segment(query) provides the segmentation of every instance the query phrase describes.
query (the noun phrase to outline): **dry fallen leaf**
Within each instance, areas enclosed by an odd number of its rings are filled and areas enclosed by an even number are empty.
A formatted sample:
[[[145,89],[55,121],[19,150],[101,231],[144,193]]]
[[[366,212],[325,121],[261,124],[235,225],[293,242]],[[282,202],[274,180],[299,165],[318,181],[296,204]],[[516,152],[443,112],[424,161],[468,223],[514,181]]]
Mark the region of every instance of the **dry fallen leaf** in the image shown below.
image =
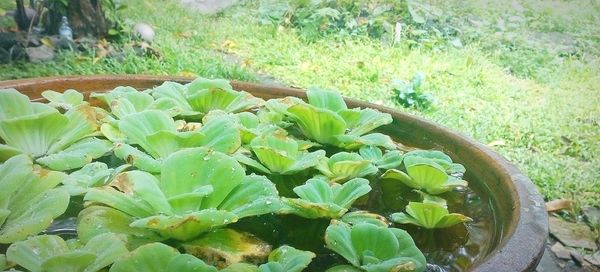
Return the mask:
[[[548,212],[552,212],[567,209],[571,209],[574,203],[574,201],[573,200],[563,199],[556,199],[558,200],[553,200],[545,203],[546,209]]]
[[[491,142],[486,145],[492,147],[497,146],[505,146],[506,144],[507,143],[503,140],[495,140]]]

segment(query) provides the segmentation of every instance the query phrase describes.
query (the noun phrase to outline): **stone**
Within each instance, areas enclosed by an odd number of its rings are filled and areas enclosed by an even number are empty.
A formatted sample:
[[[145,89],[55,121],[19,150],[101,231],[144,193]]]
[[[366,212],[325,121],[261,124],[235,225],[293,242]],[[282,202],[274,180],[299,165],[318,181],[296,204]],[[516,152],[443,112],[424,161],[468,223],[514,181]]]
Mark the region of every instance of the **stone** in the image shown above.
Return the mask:
[[[557,242],[550,248],[557,258],[562,259],[567,259],[565,260],[571,259],[571,255],[569,250],[563,246],[560,242]]]
[[[571,256],[573,261],[579,266],[582,266],[584,261],[583,260],[583,256],[576,251],[575,250],[571,250],[570,253]]]
[[[550,233],[563,244],[566,246],[578,248],[583,248],[593,250],[597,249],[596,243],[594,239],[594,234],[589,227],[583,224],[570,223],[555,217],[550,217],[549,219]]]
[[[189,7],[201,13],[206,14],[215,14],[223,10],[236,4],[240,0],[182,0],[181,2],[183,6]]]
[[[599,209],[595,207],[585,207],[587,208],[583,208],[582,212],[588,222],[592,225],[600,225],[600,209]]]
[[[133,29],[133,33],[139,37],[146,42],[151,43],[153,40],[155,36],[155,32],[153,28],[149,25],[144,23],[136,23]]]
[[[562,271],[561,269],[556,263],[552,257],[549,251],[546,249],[535,271],[538,272],[558,272]]]
[[[600,267],[600,251],[598,251],[592,254],[586,255],[585,254],[584,258],[586,261],[593,265]]]
[[[43,62],[52,60],[54,57],[54,50],[48,46],[42,45],[43,46],[35,47],[30,47],[26,48],[26,52],[28,57],[31,62]]]

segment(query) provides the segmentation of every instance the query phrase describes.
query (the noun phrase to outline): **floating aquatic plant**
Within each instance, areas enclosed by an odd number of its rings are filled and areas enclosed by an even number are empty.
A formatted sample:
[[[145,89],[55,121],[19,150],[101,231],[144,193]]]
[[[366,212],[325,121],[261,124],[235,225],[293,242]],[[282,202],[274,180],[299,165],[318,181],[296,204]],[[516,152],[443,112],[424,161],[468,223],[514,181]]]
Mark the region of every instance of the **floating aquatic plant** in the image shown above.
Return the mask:
[[[326,229],[325,239],[327,247],[342,256],[353,266],[361,271],[423,271],[425,267],[426,261],[424,256],[415,245],[413,240],[406,231],[399,229],[386,227],[364,222],[352,225],[336,220],[332,220],[331,225]],[[343,271],[344,266],[333,269],[329,271]]]
[[[82,246],[76,241],[65,241],[58,236],[50,235],[33,236],[24,241],[20,241],[12,244],[7,251],[7,259],[28,270],[34,272],[42,271],[53,272],[93,272],[98,271],[110,265],[118,258],[124,254],[128,253],[125,243],[117,236],[111,233],[107,233],[96,236]]]
[[[354,201],[371,191],[368,180],[360,178],[356,178],[348,181],[342,185],[335,183],[331,183],[321,178],[314,178],[309,180],[303,185],[294,188],[293,191],[301,198],[283,198],[284,207],[281,212],[284,213],[292,213],[307,218],[318,218],[322,217],[331,218],[339,218],[346,213]]]
[[[103,204],[128,215],[135,219],[130,225],[132,227],[152,230],[166,238],[174,238],[180,240],[189,240],[214,228],[233,223],[241,218],[273,212],[279,209],[278,194],[272,182],[261,176],[246,176],[242,167],[235,159],[223,153],[203,148],[191,148],[176,152],[167,157],[162,165],[160,180],[147,172],[139,171],[130,171],[119,174],[111,183],[104,187],[90,189],[83,199],[92,203]]]
[[[466,216],[448,212],[445,198],[454,188],[468,185],[461,179],[465,168],[440,151],[418,150],[403,153],[391,138],[374,130],[391,122],[391,115],[371,109],[349,109],[339,93],[320,89],[308,89],[306,101],[292,97],[264,101],[245,92],[234,90],[228,81],[199,78],[188,84],[170,82],[142,91],[129,87],[118,87],[108,92],[91,94],[102,107],[86,102],[83,94],[71,89],[64,92],[46,91],[41,94],[49,103],[33,102],[13,89],[0,91],[0,244],[9,244],[7,252],[0,252],[0,271],[13,268],[34,271],[119,271],[294,272],[321,269],[323,259],[336,259],[326,271],[423,271],[426,260],[406,231],[392,227],[388,218],[376,213],[380,205],[397,212],[389,216],[392,222],[430,228],[442,228],[472,220]],[[323,244],[344,259],[321,254]],[[411,188],[418,190],[424,200],[414,203]],[[386,190],[390,182],[402,190]],[[64,233],[62,237],[43,234]]]
[[[69,192],[61,188],[54,188],[66,177],[64,173],[46,170],[35,165],[27,155],[18,155],[0,165],[0,244],[10,243],[24,239],[31,235],[35,235],[48,227],[54,219],[64,213],[69,203]]]
[[[0,90],[0,137],[6,144],[0,144],[0,161],[4,161],[12,156],[23,153],[33,156],[36,162],[55,170],[67,170],[79,168],[110,151],[113,146],[110,142],[93,137],[97,134],[99,118],[96,109],[85,103],[71,108],[63,114],[51,106],[45,104],[29,101],[28,97],[11,88],[7,90]]]

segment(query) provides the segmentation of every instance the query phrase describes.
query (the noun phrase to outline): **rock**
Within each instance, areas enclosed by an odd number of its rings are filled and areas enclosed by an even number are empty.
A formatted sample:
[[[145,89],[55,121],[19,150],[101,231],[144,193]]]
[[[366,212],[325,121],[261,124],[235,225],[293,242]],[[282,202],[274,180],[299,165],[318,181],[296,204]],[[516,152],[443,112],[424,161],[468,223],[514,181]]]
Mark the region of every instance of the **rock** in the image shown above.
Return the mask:
[[[579,248],[583,248],[592,250],[596,250],[597,246],[594,239],[594,235],[590,228],[583,224],[578,224],[567,222],[555,217],[550,217],[549,219],[550,233],[566,246]]]
[[[584,261],[583,262],[583,257],[577,251],[573,250],[571,250],[570,253],[571,256],[573,261],[579,266],[582,266]]]
[[[571,259],[571,255],[569,250],[563,246],[560,242],[557,242],[550,248],[557,258],[564,259]]]
[[[600,225],[600,209],[599,209],[595,207],[585,207],[587,208],[583,208],[583,214],[585,217],[588,223],[589,223],[592,225]]]
[[[189,7],[201,13],[206,14],[214,14],[236,4],[240,0],[182,0],[181,2],[183,6]]]
[[[150,25],[143,23],[136,23],[134,26],[133,31],[135,35],[136,35],[146,42],[151,43],[155,37],[155,33],[153,29]]]
[[[52,60],[54,57],[54,50],[48,46],[42,45],[43,46],[35,47],[30,47],[26,48],[26,52],[28,57],[31,62],[43,62]]]
[[[600,267],[600,251],[598,251],[592,254],[586,255],[585,254],[584,259],[587,261],[591,264]]]
[[[557,265],[553,258],[552,257],[549,251],[546,249],[535,271],[538,272],[560,272],[561,270]]]
[[[15,33],[7,32],[0,32],[0,48],[4,48],[2,49],[8,50],[17,43],[17,38]]]
[[[55,44],[57,48],[62,49],[66,49],[73,50],[77,46],[74,41],[69,39],[65,37],[60,37],[56,43]]]
[[[3,48],[0,48],[0,64],[4,64],[9,63],[13,61],[19,60],[23,60],[27,59],[27,55],[24,48],[19,44],[16,44],[7,50]]]

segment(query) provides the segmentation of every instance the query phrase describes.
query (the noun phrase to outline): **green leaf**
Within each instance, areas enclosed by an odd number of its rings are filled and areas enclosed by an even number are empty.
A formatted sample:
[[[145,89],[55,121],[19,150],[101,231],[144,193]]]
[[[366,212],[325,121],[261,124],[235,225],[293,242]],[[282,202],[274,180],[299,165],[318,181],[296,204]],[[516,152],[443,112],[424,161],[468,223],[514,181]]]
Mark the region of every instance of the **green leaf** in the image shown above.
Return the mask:
[[[226,112],[232,113],[244,111],[258,106],[263,103],[262,99],[257,98],[246,92],[240,92],[233,90],[228,81],[220,79],[213,80],[201,78],[198,78],[187,85],[186,98],[191,107],[196,111],[207,113],[212,110],[222,110]]]
[[[360,148],[359,153],[362,157],[370,161],[379,168],[386,169],[390,169],[398,167],[402,164],[403,156],[398,150],[389,150],[384,154],[378,147],[374,146],[367,145]]]
[[[198,131],[178,132],[162,130],[150,135],[146,136],[147,144],[151,147],[151,151],[155,156],[155,158],[164,158],[173,153],[183,148],[198,147],[202,145],[206,140],[206,136]]]
[[[186,252],[204,260],[209,264],[214,265],[221,269],[227,266],[240,262],[257,264],[263,262],[267,257],[271,250],[271,246],[265,242],[248,233],[240,232],[230,229],[219,229],[207,233],[192,241],[184,243],[183,246]]]
[[[308,266],[312,260],[316,256],[313,252],[307,251],[299,250],[287,245],[283,245],[276,249],[271,252],[268,258],[269,262],[260,266],[258,271],[265,272],[300,272]],[[272,268],[271,264],[278,264],[276,268]]]
[[[0,270],[3,271],[7,268],[6,256],[4,254],[0,254]]]
[[[309,104],[319,108],[326,109],[330,110],[334,112],[338,112],[342,110],[346,110],[347,108],[342,96],[337,91],[327,90],[315,88],[309,88],[306,92]]]
[[[202,201],[202,208],[218,207],[225,199],[230,192],[243,181],[245,174],[243,167],[233,158],[225,154],[203,148],[192,148],[179,151],[166,158],[162,166],[160,188],[168,198],[181,194],[192,192],[202,186],[209,185],[213,186],[214,192]]]
[[[164,215],[156,215],[136,220],[131,223],[131,227],[144,228],[152,230],[167,238],[172,238],[183,241],[186,241],[194,238],[201,234],[218,227],[237,222],[238,218],[236,215],[231,212],[210,208],[194,212],[189,213],[182,215],[172,215],[168,216]]]
[[[81,169],[71,173],[68,177],[62,180],[63,187],[68,190],[71,195],[80,195],[86,193],[89,188],[93,187],[102,186],[106,183],[109,176],[113,173],[113,169],[108,169],[107,165],[103,163],[98,162],[94,162],[86,165]]]
[[[130,145],[121,143],[116,143],[113,149],[115,156],[122,159],[128,163],[142,170],[154,173],[160,173],[161,169],[161,162],[155,159],[149,155],[145,153]]]
[[[406,208],[406,213],[396,213],[392,214],[392,221],[403,224],[412,224],[424,227],[429,229],[438,228],[446,228],[461,223],[473,221],[472,219],[461,214],[454,213],[450,214],[446,208],[440,204],[429,202],[430,203],[409,202]]]
[[[370,161],[363,159],[358,153],[339,152],[327,159],[321,161],[316,168],[333,182],[344,182],[349,179],[371,175],[377,172],[377,168],[370,163]]]
[[[58,236],[50,235],[44,235],[40,236],[35,236],[28,239],[27,240],[14,243],[7,249],[7,259],[21,266],[30,271],[36,272],[37,271],[43,271],[42,268],[44,261],[56,255],[67,253],[69,249],[66,242]]]
[[[100,203],[116,209],[138,218],[150,216],[153,214],[152,207],[146,202],[130,197],[124,193],[109,186],[98,188],[91,188],[86,194],[84,198],[85,201]],[[131,191],[127,191],[130,195]]]
[[[372,213],[365,211],[356,211],[352,212],[347,212],[340,220],[351,225],[354,225],[362,223],[367,223],[383,227],[387,227],[389,224],[388,220],[383,216],[378,214]]]
[[[119,237],[112,233],[104,233],[96,236],[88,241],[82,249],[84,251],[90,252],[95,255],[95,259],[93,263],[85,268],[84,272],[90,272],[97,271],[112,264],[116,260],[123,255],[128,253],[128,251],[123,240],[119,239]]]
[[[50,102],[48,104],[56,108],[61,108],[67,110],[84,103],[83,101],[84,97],[82,93],[72,89],[68,89],[62,93],[56,92],[57,91],[47,90],[42,92],[42,96]]]
[[[326,272],[359,272],[364,271],[360,269],[349,265],[337,265],[326,270]]]
[[[166,269],[163,271],[171,271],[194,272],[217,272],[217,269],[215,267],[208,265],[201,260],[192,255],[186,254],[181,254],[172,258],[167,265]]]
[[[2,144],[0,144],[0,162],[4,162],[12,157],[22,154],[22,151],[19,149],[8,145]]]
[[[213,118],[203,124],[205,125],[198,131],[206,136],[202,144],[202,146],[221,152],[230,154],[235,152],[241,145],[241,138],[240,133],[235,123],[226,116]]]
[[[62,173],[33,167],[31,159],[25,155],[20,155],[11,158],[0,166],[0,208],[0,243],[9,243],[24,239],[29,236],[39,233],[49,226],[55,218],[65,212],[69,202],[69,194],[65,189],[54,188],[66,175]]]
[[[87,104],[82,104],[67,111],[64,115],[68,119],[68,123],[66,123],[66,127],[63,126],[60,137],[49,147],[48,154],[55,153],[66,148],[72,144],[80,140],[93,135],[99,130],[98,120],[100,117],[97,109]]]
[[[295,140],[285,135],[285,131],[278,131],[272,134],[266,134],[255,138],[250,145],[260,162],[266,166],[271,172],[283,174],[291,174],[308,169],[317,165],[320,159],[324,158],[325,152],[321,150],[310,153],[300,151],[298,142]]]
[[[240,218],[270,213],[279,210],[281,206],[279,202],[278,193],[274,184],[264,176],[250,175],[252,176],[246,176],[241,183],[232,190],[218,207],[221,210],[226,210],[231,211]]]
[[[158,272],[168,271],[166,269],[169,265],[172,259],[179,255],[179,252],[173,248],[161,243],[153,243],[149,244],[143,245],[133,251],[117,260],[111,267],[109,271],[112,272],[126,272],[135,271]]]
[[[155,158],[159,157],[157,153],[154,150],[152,146],[147,140],[147,136],[152,135],[160,131],[170,131],[175,132],[176,128],[174,120],[165,113],[157,110],[148,110],[141,112],[127,115],[120,120],[118,124],[119,130],[126,135],[129,144],[135,144],[140,146],[147,152]]]
[[[334,136],[344,134],[346,130],[346,123],[341,117],[331,110],[318,108],[308,104],[298,104],[290,107],[287,110],[295,122],[300,128],[303,134],[307,137],[323,144],[336,144],[336,140]]]
[[[415,245],[413,240],[406,232],[402,230],[369,223],[359,223],[354,225],[350,225],[339,221],[333,220],[326,231],[325,239],[327,247],[339,254],[351,263],[354,267],[369,271],[424,271],[426,262],[425,258]]]
[[[26,153],[36,156],[41,156],[47,153],[50,147],[63,133],[68,122],[68,119],[57,111],[51,108],[52,110],[26,116],[5,120],[0,120],[0,137],[9,145],[19,149]]]
[[[392,118],[390,114],[386,113],[383,113],[373,109],[368,108],[366,109],[354,109],[346,110],[339,112],[340,116],[344,119],[350,131],[346,133],[350,136],[360,136],[365,134],[381,126],[389,124],[392,122]]]
[[[113,146],[111,142],[93,137],[87,138],[74,143],[62,151],[42,157],[36,160],[36,162],[49,168],[55,170],[65,171],[82,167],[89,163],[94,159],[98,158],[109,152]]]
[[[26,95],[22,94],[15,89],[0,89],[0,121],[6,120],[13,119],[25,116],[32,115],[39,112],[34,109],[29,99]],[[44,105],[46,111],[52,111],[52,108]]]
[[[110,232],[123,235],[127,238],[127,247],[131,249],[136,248],[141,245],[161,240],[163,239],[152,231],[147,229],[135,228],[129,226],[134,220],[134,218],[118,210],[103,206],[97,206],[93,205],[86,208],[81,211],[78,216],[76,225],[77,227],[78,238],[83,242],[87,242],[99,235]]]

